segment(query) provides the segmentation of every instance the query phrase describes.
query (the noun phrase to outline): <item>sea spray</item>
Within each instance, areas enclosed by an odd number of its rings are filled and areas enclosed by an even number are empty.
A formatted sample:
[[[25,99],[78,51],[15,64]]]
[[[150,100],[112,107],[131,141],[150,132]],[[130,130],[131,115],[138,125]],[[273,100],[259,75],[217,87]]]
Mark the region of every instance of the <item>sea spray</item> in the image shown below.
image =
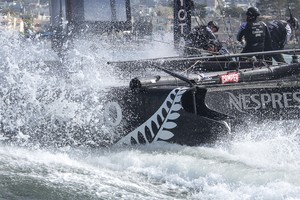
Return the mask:
[[[51,48],[50,40],[33,39],[25,38],[14,32],[5,32],[0,39],[0,44],[6,47],[0,50],[3,57],[0,72],[1,87],[0,92],[1,115],[0,134],[4,143],[13,143],[26,146],[36,144],[43,146],[79,146],[83,145],[94,146],[109,146],[118,140],[125,132],[121,129],[115,130],[114,126],[118,120],[118,115],[115,122],[111,122],[111,116],[106,111],[115,108],[113,102],[109,102],[108,96],[117,95],[117,89],[111,88],[128,87],[131,76],[124,75],[117,69],[110,65],[107,65],[107,61],[127,59],[133,58],[137,59],[151,57],[153,53],[158,51],[171,53],[164,50],[172,48],[160,45],[150,51],[144,51],[150,48],[145,44],[134,49],[127,50],[126,44],[118,42],[111,43],[107,39],[91,35],[73,39],[69,49],[65,53],[62,59]],[[123,113],[129,120],[133,116]]]
[[[37,41],[24,38],[13,32],[6,33],[1,36],[0,43],[5,47],[0,51],[3,57],[0,69],[1,85],[0,93],[1,111],[1,138],[8,142],[14,142],[20,145],[28,145],[34,143],[39,143],[42,145],[80,145],[84,144],[93,145],[107,145],[112,143],[115,139],[111,132],[110,127],[106,126],[103,116],[106,102],[106,94],[112,86],[123,85],[114,76],[110,75],[111,70],[105,68],[106,65],[104,61],[109,60],[110,55],[106,53],[105,49],[98,53],[98,57],[84,50],[81,53],[77,48],[70,51],[68,56],[70,57],[62,62],[53,51],[49,49],[50,45],[45,45],[50,41]]]
[[[6,45],[5,50],[1,56],[5,55],[5,59],[0,59],[1,64],[0,69],[1,85],[0,90],[1,120],[7,121],[5,125],[1,124],[0,138],[2,142],[0,146],[0,198],[7,199],[155,199],[259,199],[300,199],[299,136],[299,122],[293,121],[282,123],[275,122],[252,124],[247,128],[241,128],[232,137],[210,146],[189,147],[180,145],[161,143],[140,146],[101,148],[87,148],[89,134],[82,130],[84,136],[76,138],[70,130],[76,125],[101,124],[99,116],[105,104],[105,97],[110,85],[119,86],[124,83],[113,79],[106,64],[101,64],[109,55],[100,49],[104,48],[94,41],[94,51],[86,51],[76,50],[76,56],[70,56],[64,69],[50,65],[48,61],[57,61],[49,55],[56,55],[41,42],[25,40],[26,45],[16,36],[13,43],[1,33],[0,38],[1,45]],[[8,130],[16,135],[11,144],[5,137]],[[106,130],[110,133],[109,126],[101,126],[101,131]],[[30,65],[22,65],[28,61],[35,61]],[[107,134],[107,142],[111,141],[111,134]],[[99,138],[105,143],[105,135]],[[31,50],[35,51],[36,56],[31,55]],[[153,48],[159,53],[158,48]],[[135,56],[131,55],[128,60]]]

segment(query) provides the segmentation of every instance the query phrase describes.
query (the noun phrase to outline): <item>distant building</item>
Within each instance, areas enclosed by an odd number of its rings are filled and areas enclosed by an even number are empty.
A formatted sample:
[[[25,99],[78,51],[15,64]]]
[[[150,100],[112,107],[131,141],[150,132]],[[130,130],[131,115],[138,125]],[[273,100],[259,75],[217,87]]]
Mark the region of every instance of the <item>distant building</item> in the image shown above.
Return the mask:
[[[0,28],[2,29],[15,30],[21,32],[27,32],[27,28],[34,32],[41,32],[49,30],[50,20],[49,4],[48,1],[32,0],[25,0],[21,2],[11,1],[0,2],[0,10],[5,10],[6,15],[0,17]],[[30,22],[30,26],[28,26],[28,22]],[[27,21],[25,25],[24,20]],[[41,2],[45,2],[42,5]]]
[[[1,16],[0,14],[0,29],[9,30],[13,30],[24,33],[24,21],[20,18],[14,17],[9,14],[5,16]]]

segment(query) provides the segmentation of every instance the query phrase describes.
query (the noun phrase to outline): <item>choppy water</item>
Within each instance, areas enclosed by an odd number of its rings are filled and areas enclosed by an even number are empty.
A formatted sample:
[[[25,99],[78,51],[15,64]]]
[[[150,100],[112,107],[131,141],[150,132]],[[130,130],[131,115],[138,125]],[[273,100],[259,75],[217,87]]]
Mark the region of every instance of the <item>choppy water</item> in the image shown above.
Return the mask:
[[[232,142],[227,148],[221,146],[213,147],[188,147],[176,145],[157,145],[137,147],[130,149],[32,149],[11,146],[0,146],[0,197],[4,199],[273,199],[300,199],[300,181],[299,140],[292,137],[278,137],[259,141],[248,141],[250,140]]]
[[[56,140],[67,141],[74,136],[71,132],[60,137],[53,137],[51,133],[60,133],[63,123],[65,130],[78,125],[89,125],[102,133],[98,138],[105,141],[111,138],[109,129],[104,125],[100,126],[95,113],[101,112],[102,108],[101,99],[105,97],[106,90],[114,86],[127,85],[126,80],[119,80],[105,63],[109,60],[118,59],[118,52],[94,41],[80,45],[70,53],[70,59],[67,68],[54,70],[45,64],[44,60],[56,60],[56,56],[45,42],[34,42],[20,39],[15,33],[1,32],[0,37],[1,52],[0,69],[0,103],[1,107],[0,152],[0,199],[147,199],[265,199],[300,199],[300,126],[298,121],[253,125],[250,130],[241,130],[230,139],[218,143],[213,146],[188,147],[179,145],[163,144],[130,147],[92,148],[85,146],[76,147],[75,143],[80,143],[81,139],[74,139],[72,148],[66,143],[62,145],[55,145]],[[154,46],[151,51],[144,51],[142,56],[153,57],[157,55],[170,55],[165,46]],[[4,132],[16,133],[10,142],[5,141],[7,136]],[[122,54],[121,58],[138,58],[135,54]],[[34,60],[39,60],[39,66],[32,64],[22,64]],[[88,143],[89,136],[83,141]],[[43,146],[41,141],[48,144]]]

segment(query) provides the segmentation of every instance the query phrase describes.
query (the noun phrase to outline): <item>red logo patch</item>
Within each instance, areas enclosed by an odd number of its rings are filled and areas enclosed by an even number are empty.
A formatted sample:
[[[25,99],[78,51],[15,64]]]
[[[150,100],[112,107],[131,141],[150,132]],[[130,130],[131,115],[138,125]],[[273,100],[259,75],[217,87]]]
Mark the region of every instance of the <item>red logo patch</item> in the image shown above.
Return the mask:
[[[238,72],[235,72],[226,74],[220,76],[221,82],[222,84],[231,83],[238,83],[239,81],[239,74]]]

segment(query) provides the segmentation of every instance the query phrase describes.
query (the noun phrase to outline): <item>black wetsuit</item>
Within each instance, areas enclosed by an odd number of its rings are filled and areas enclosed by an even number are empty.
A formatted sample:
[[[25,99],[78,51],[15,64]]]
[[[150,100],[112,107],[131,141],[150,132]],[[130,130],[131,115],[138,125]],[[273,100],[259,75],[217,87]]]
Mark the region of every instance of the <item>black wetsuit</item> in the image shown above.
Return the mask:
[[[273,20],[275,21],[268,22],[267,25],[269,29],[271,36],[273,50],[283,50],[285,45],[287,41],[287,35],[288,33],[286,27],[289,24],[285,21],[281,20]],[[280,62],[284,63],[285,61],[282,55],[283,54],[275,54],[271,56],[278,62]]]
[[[206,26],[197,26],[192,29],[191,33],[187,36],[186,41],[185,50],[185,54],[190,55],[201,54],[199,50],[203,49],[207,50],[209,41],[212,40],[217,40],[216,36],[214,34],[210,28]]]
[[[256,22],[257,21],[253,22],[246,22],[241,25],[237,35],[237,40],[241,42],[242,42],[243,37],[245,38],[246,44],[241,53],[255,52],[259,52],[272,50],[271,39],[269,30],[265,23],[260,21]],[[259,59],[261,59],[264,57],[262,56],[255,56]]]

